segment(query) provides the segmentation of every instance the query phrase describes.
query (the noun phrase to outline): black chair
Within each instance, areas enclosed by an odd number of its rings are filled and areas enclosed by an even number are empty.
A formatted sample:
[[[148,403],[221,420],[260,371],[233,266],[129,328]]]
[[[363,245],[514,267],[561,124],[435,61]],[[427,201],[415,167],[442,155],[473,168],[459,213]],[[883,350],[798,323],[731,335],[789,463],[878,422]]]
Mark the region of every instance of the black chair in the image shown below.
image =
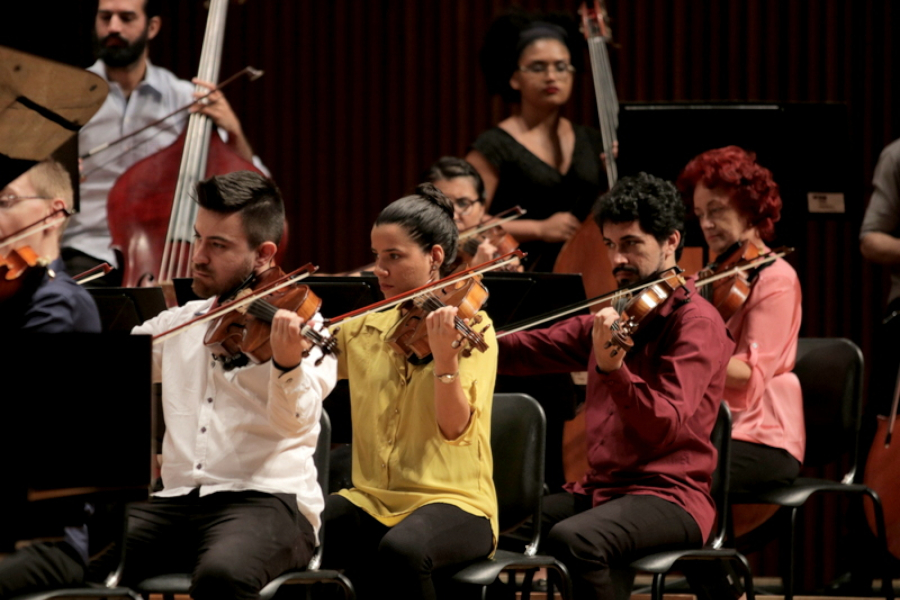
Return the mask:
[[[566,566],[553,557],[536,554],[540,537],[544,474],[545,419],[543,411],[538,402],[526,394],[495,394],[493,401],[491,441],[494,466],[493,477],[498,497],[499,515],[499,528],[501,533],[512,532],[531,517],[533,524],[533,534],[523,553],[498,549],[493,558],[475,562],[459,570],[452,578],[454,582],[482,586],[482,598],[486,597],[487,586],[497,581],[501,572],[512,572],[511,579],[518,572],[526,572],[522,592],[523,600],[528,600],[534,574],[540,567],[556,572],[561,594],[565,600],[572,599],[571,581]],[[548,592],[548,597],[552,598],[552,587]]]
[[[128,588],[120,587],[109,588],[98,585],[89,585],[89,586],[77,588],[65,588],[27,594],[14,597],[12,600],[51,600],[71,598],[84,599],[124,600],[142,600],[140,594]]]
[[[729,483],[732,421],[730,411],[726,403],[722,402],[719,409],[717,420],[712,433],[711,439],[718,452],[718,460],[712,483],[712,495],[716,506],[717,520],[715,533],[703,548],[697,549],[674,550],[650,554],[632,562],[630,566],[635,570],[653,574],[652,591],[652,600],[662,600],[665,588],[665,578],[667,573],[676,568],[683,568],[686,562],[693,561],[719,562],[727,561],[736,567],[741,574],[748,600],[754,600],[752,576],[746,558],[735,549],[724,547],[728,525],[729,507],[728,491]]]
[[[270,581],[260,592],[260,600],[272,600],[283,586],[302,585],[307,586],[318,583],[332,583],[342,588],[346,600],[354,600],[355,593],[352,583],[339,571],[319,569],[323,548],[324,523],[319,529],[319,544],[306,569],[286,572]],[[134,587],[146,597],[151,593],[163,595],[164,600],[174,600],[175,594],[188,594],[191,583],[191,575],[183,573],[165,574],[146,579]],[[320,425],[321,429],[315,451],[314,459],[317,470],[318,481],[323,493],[327,493],[328,487],[329,460],[331,440],[331,424],[327,413],[323,410]]]
[[[894,599],[889,566],[883,512],[879,495],[866,486],[855,482],[861,412],[864,366],[862,352],[852,341],[842,338],[800,338],[794,372],[799,379],[803,393],[804,413],[807,439],[804,467],[822,467],[839,461],[849,455],[851,468],[842,481],[813,478],[798,478],[790,485],[752,494],[732,494],[732,504],[774,504],[790,509],[790,523],[788,535],[787,562],[783,579],[785,600],[792,600],[796,581],[796,519],[798,511],[814,493],[836,493],[867,497],[873,502],[876,517],[878,545],[884,558],[882,592],[887,599]]]

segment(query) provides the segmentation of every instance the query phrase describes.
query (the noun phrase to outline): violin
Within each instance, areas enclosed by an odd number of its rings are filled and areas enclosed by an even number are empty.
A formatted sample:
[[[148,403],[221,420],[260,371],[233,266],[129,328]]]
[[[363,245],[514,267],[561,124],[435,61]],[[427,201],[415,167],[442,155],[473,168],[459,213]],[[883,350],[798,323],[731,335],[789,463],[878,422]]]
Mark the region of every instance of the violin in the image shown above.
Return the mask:
[[[270,340],[271,322],[277,310],[284,309],[294,312],[307,321],[300,332],[323,352],[315,364],[320,365],[326,354],[339,354],[335,339],[316,330],[309,322],[321,306],[321,299],[305,285],[292,285],[267,294],[254,300],[245,306],[225,312],[209,326],[203,342],[212,350],[214,356],[227,365],[243,360],[242,356],[257,364],[265,362],[273,358]],[[256,289],[269,288],[286,278],[285,273],[278,267],[273,267],[256,277],[253,282]],[[245,286],[237,293],[242,297],[248,295],[253,291]]]
[[[457,257],[460,263],[472,264],[481,243],[487,241],[496,248],[495,257],[504,255],[514,251],[519,247],[518,241],[502,227],[503,223],[519,218],[527,212],[519,206],[515,206],[478,225],[471,227],[460,232]],[[513,270],[517,267],[512,264],[502,270]]]
[[[460,308],[456,325],[464,337],[454,345],[458,347],[464,342],[469,345],[462,352],[471,352],[471,348],[486,350],[487,346],[481,335],[486,329],[480,332],[466,331],[471,329],[464,322],[465,318],[479,319],[475,315],[487,299],[488,292],[480,282],[480,274],[499,269],[526,256],[520,249],[510,253],[474,267],[453,273],[446,277],[399,295],[350,312],[331,319],[330,324],[334,326],[409,302],[407,315],[395,328],[391,337],[396,339],[396,350],[412,361],[421,360],[431,354],[425,321],[426,314],[444,306],[454,305]],[[477,286],[473,288],[466,282],[477,277]],[[422,312],[412,312],[419,308]]]
[[[30,246],[25,245],[8,252],[5,257],[0,257],[0,304],[22,294],[32,294],[40,284],[46,272],[49,261],[39,256]]]
[[[50,262],[47,258],[41,257],[27,244],[16,246],[14,244],[34,234],[56,225],[63,219],[75,213],[70,209],[60,208],[30,224],[0,239],[0,248],[11,247],[5,256],[0,256],[0,302],[6,301],[20,294],[33,293],[40,284]]]
[[[481,322],[481,316],[477,315],[488,298],[488,291],[481,281],[483,277],[479,274],[465,280],[452,283],[436,290],[429,291],[406,302],[402,307],[406,312],[399,322],[395,325],[387,341],[390,347],[409,360],[414,361],[413,354],[420,361],[430,356],[431,352],[425,320],[427,314],[445,306],[456,306],[458,310],[454,325],[463,338],[454,343],[454,348],[462,347],[463,356],[469,357],[474,348],[484,353],[488,347],[482,335],[489,326],[477,333],[471,326]],[[470,324],[466,323],[465,319],[471,319]]]
[[[659,306],[665,302],[675,290],[685,285],[685,281],[681,274],[683,270],[676,266],[662,273],[672,272],[668,275],[662,275],[659,280],[645,287],[628,301],[620,312],[620,317],[612,326],[613,336],[604,348],[614,347],[610,356],[616,356],[620,350],[627,352],[634,347],[632,336],[637,332],[641,324],[654,315]]]
[[[750,290],[759,270],[755,269],[751,271],[744,270],[736,271],[733,275],[715,280],[711,285],[704,286],[700,294],[713,304],[725,321],[729,320],[748,298]],[[737,242],[728,250],[698,273],[698,280],[703,280],[760,257],[759,247],[748,241],[743,243]]]

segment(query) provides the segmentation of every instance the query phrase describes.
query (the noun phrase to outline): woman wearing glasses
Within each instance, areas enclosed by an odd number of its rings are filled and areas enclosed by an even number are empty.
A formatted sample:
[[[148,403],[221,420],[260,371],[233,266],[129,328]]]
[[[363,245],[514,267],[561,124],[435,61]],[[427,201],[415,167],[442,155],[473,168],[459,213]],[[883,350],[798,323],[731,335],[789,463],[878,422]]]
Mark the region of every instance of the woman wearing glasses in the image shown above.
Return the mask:
[[[439,159],[425,172],[424,179],[433,184],[449,198],[453,205],[455,223],[461,233],[483,224],[489,217],[486,212],[484,184],[478,172],[471,164],[460,158],[446,156]],[[470,264],[475,266],[498,257],[498,248],[486,237],[478,245]],[[503,270],[522,271],[522,267],[517,260]]]
[[[480,58],[490,91],[513,104],[513,114],[479,136],[466,158],[479,172],[484,182],[486,206],[493,214],[517,205],[528,211],[527,218],[508,223],[505,228],[522,243],[521,248],[530,254],[527,260],[530,270],[551,271],[560,248],[589,213],[605,179],[600,158],[602,143],[599,131],[571,123],[560,114],[571,94],[576,69],[582,53],[574,43],[581,38],[570,19],[559,19],[559,24],[534,19],[521,13],[512,13],[495,21],[488,33]]]

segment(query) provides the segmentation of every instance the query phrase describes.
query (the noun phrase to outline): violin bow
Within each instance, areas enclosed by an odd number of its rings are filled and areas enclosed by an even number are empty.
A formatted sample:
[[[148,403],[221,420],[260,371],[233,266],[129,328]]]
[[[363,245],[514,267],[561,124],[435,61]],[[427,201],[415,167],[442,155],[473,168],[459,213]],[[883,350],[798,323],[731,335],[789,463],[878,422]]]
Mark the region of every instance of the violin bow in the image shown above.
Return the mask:
[[[0,246],[10,245],[35,233],[42,231],[51,227],[59,221],[53,217],[61,215],[63,219],[73,216],[76,212],[72,209],[66,208],[60,208],[36,221],[5,237],[0,239]],[[54,219],[49,221],[47,219]]]
[[[318,270],[317,266],[308,263],[302,267],[286,275],[281,279],[246,296],[223,304],[203,315],[182,324],[169,330],[153,336],[152,341],[154,345],[181,334],[189,329],[212,320],[232,310],[238,310],[269,294],[294,284],[306,278]]]
[[[527,210],[523,209],[517,205],[496,215],[488,222],[468,228],[460,232],[458,237],[459,241],[464,241],[492,228],[514,220],[526,214]],[[506,213],[514,213],[509,215]]]
[[[771,262],[788,254],[792,253],[795,249],[791,247],[781,247],[750,260],[747,263],[733,267],[722,272],[699,279],[696,283],[697,287],[701,287],[712,283],[720,279],[726,278],[741,272],[755,268]]]
[[[521,259],[525,257],[525,253],[517,249],[502,256],[428,284],[391,298],[363,307],[328,320],[329,326],[351,320],[382,310],[386,310],[418,296],[427,294],[433,291],[487,272],[495,270],[510,263],[517,258]]]
[[[649,281],[639,283],[585,300],[539,316],[534,319],[496,333],[498,339],[517,332],[529,329],[560,317],[566,316],[606,301],[613,302],[656,284],[671,278],[673,275],[659,277]],[[660,274],[675,270],[675,275],[679,275],[683,270],[676,265],[659,273]]]
[[[91,157],[105,150],[147,130],[160,124],[170,118],[184,111],[197,104],[203,104],[206,99],[213,93],[222,89],[245,74],[250,78],[250,81],[254,81],[263,75],[264,71],[256,69],[250,66],[246,66],[241,70],[231,76],[211,90],[191,102],[184,105],[174,110],[168,114],[140,128],[112,141],[104,143],[82,154],[79,158],[83,160]],[[142,142],[134,147],[136,147],[145,142]]]
[[[498,339],[510,334],[529,329],[555,319],[575,313],[605,301],[613,302],[672,277],[670,275],[610,292],[587,300],[564,307],[556,311],[552,311],[528,321],[497,333]],[[707,277],[696,282],[697,287],[701,287],[722,278],[732,276],[737,273],[757,267],[782,257],[794,251],[794,249],[785,247],[777,249],[753,259],[742,265],[738,265],[720,273]],[[660,273],[664,273],[680,267],[674,267]]]
[[[72,279],[79,285],[83,285],[89,282],[102,277],[106,275],[114,269],[107,263],[104,262],[92,268],[73,276]]]

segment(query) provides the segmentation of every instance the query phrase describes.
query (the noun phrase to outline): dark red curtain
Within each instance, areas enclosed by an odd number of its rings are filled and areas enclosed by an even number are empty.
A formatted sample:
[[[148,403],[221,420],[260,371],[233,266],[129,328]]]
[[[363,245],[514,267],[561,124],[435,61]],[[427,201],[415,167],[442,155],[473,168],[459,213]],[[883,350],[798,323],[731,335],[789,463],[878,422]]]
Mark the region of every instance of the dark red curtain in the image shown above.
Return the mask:
[[[476,136],[508,114],[508,107],[487,95],[476,57],[490,20],[511,4],[500,0],[250,0],[230,9],[222,72],[223,78],[249,64],[267,72],[260,81],[238,83],[227,93],[255,148],[286,195],[291,223],[290,266],[312,261],[329,273],[367,264],[370,226],[381,207],[412,189],[422,170],[440,155],[463,155]],[[608,0],[616,46],[611,53],[615,80],[621,101],[687,101],[720,100],[847,103],[850,119],[847,202],[864,203],[868,197],[872,172],[881,147],[900,136],[900,117],[896,116],[900,67],[893,39],[900,39],[900,6],[889,0]],[[803,336],[850,336],[870,355],[872,333],[878,321],[887,289],[884,271],[861,260],[857,242],[861,207],[844,217],[807,222],[807,247],[797,250],[805,299]],[[22,26],[5,27],[1,42],[85,67],[91,62],[90,33],[95,2],[74,0],[54,6],[51,22],[46,7],[4,7],[8,18]],[[202,1],[165,1],[161,36],[150,45],[153,61],[188,79],[196,69],[205,23]],[[838,545],[834,528],[824,526],[841,508],[833,506],[814,511],[807,524],[808,551],[825,570],[820,578],[834,572]],[[589,74],[580,73],[566,115],[575,121],[597,125]],[[578,4],[561,0],[522,0],[523,8],[575,12]],[[24,11],[24,18],[12,17],[11,10]]]

